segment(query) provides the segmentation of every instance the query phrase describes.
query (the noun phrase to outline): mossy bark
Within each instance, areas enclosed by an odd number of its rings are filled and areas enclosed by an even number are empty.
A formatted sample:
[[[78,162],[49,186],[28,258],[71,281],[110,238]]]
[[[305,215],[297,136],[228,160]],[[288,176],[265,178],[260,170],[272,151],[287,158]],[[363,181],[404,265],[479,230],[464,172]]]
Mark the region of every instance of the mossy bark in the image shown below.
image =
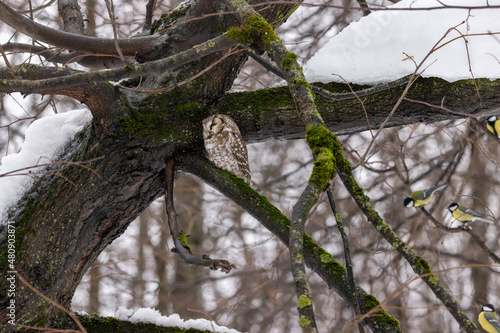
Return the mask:
[[[185,165],[190,157],[189,153],[203,150],[200,121],[211,112],[223,112],[233,117],[239,125],[244,138],[249,142],[305,137],[304,124],[298,115],[287,87],[247,93],[229,94],[217,104],[231,86],[246,57],[238,54],[226,59],[202,76],[168,93],[158,93],[148,97],[141,96],[125,101],[124,94],[108,84],[95,86],[81,92],[78,98],[88,105],[95,105],[90,93],[105,88],[106,96],[98,100],[94,121],[69,144],[59,161],[93,161],[87,165],[91,170],[74,165],[57,165],[39,178],[10,215],[16,225],[16,253],[15,270],[44,294],[67,308],[82,276],[102,250],[123,233],[131,221],[146,207],[163,192],[163,174],[166,158],[173,157],[180,161],[184,170],[199,175],[260,220],[281,239],[288,243],[288,220],[264,198],[255,194],[243,181],[217,170],[204,159],[193,159],[193,165]],[[452,84],[436,79],[420,79],[408,97],[439,105],[445,95],[447,105],[469,114],[478,110],[479,103],[471,81],[461,81]],[[236,22],[229,14],[192,21],[173,30],[183,37],[180,42],[153,50],[140,61],[154,60],[170,52],[180,52],[216,35]],[[340,135],[367,129],[365,114],[356,100],[332,103],[319,96],[315,101],[327,127]],[[16,322],[27,325],[52,326],[69,321],[59,311],[23,286],[17,283],[17,305]],[[305,262],[342,295],[348,290],[345,284],[345,270],[306,235],[304,239]],[[429,122],[462,117],[408,102],[392,117],[389,127],[423,121]],[[190,77],[211,65],[222,56],[218,53],[181,68],[169,76],[144,78],[141,88],[166,87]],[[400,91],[396,88],[365,99],[371,126],[376,129],[388,114]],[[497,92],[500,81],[478,81],[483,105],[490,109],[500,101]],[[282,22],[296,6],[292,5],[267,6],[261,13],[268,21]],[[217,12],[218,1],[200,0],[189,15]],[[384,320],[370,317],[373,327],[388,332],[400,331],[388,315]],[[5,238],[1,239],[0,281],[6,281],[7,264]],[[0,284],[0,323],[6,322],[6,284]],[[289,55],[285,64],[290,66],[294,57]],[[129,81],[131,87],[138,81]],[[10,330],[3,326],[0,331]]]
[[[190,78],[209,67],[206,73],[173,90],[159,91],[155,94],[125,94],[108,84],[97,85],[97,89],[83,85],[82,92],[76,97],[90,107],[94,115],[94,121],[69,144],[59,161],[93,161],[84,165],[90,169],[75,165],[59,164],[49,168],[26,193],[23,199],[10,212],[9,220],[14,221],[16,229],[16,257],[14,267],[9,269],[6,259],[6,239],[1,232],[0,247],[1,254],[0,279],[5,282],[9,270],[15,270],[45,296],[69,309],[72,296],[83,275],[106,246],[123,233],[133,219],[153,201],[163,193],[165,161],[186,151],[202,151],[201,120],[209,114],[209,107],[223,96],[231,86],[246,57],[241,52],[219,61],[223,53],[217,52],[168,73],[153,73],[142,80],[133,80],[122,84],[143,90],[169,87]],[[167,32],[182,36],[179,42],[145,53],[140,61],[152,61],[188,49],[219,34],[218,28],[236,23],[230,14],[192,21],[186,24],[180,24]],[[69,320],[65,314],[18,282],[16,286],[16,323],[30,326],[49,327],[64,327]],[[221,2],[196,0],[189,15],[199,17],[206,13],[217,12]],[[7,285],[1,283],[0,288],[0,323],[8,322],[6,306],[10,299],[7,295]],[[271,21],[279,13],[284,14],[292,5],[271,6],[265,11]],[[9,324],[0,326],[0,332],[20,329]],[[71,96],[76,90],[72,88],[55,92]],[[99,108],[93,107],[97,100]],[[41,77],[48,77],[44,71]]]

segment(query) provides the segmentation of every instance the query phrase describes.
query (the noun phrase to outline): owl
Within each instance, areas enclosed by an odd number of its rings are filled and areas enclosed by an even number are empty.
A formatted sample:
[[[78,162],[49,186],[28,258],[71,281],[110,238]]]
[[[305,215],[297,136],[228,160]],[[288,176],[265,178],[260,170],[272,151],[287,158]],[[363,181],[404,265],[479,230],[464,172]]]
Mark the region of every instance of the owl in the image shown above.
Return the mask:
[[[218,167],[222,169],[230,172],[250,183],[251,175],[248,160],[248,154],[246,146],[238,127],[232,118],[226,115],[217,114],[207,117],[202,121],[203,129],[204,144],[207,151],[209,159]]]

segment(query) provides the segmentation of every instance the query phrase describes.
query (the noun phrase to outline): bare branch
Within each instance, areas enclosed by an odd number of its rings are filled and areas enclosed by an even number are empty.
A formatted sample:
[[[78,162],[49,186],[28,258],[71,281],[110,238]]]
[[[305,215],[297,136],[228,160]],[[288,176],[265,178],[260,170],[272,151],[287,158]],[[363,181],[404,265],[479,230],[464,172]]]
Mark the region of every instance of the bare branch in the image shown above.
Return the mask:
[[[327,190],[327,194],[330,205],[336,221],[339,232],[341,236],[344,248],[345,265],[346,267],[348,279],[350,296],[351,294],[353,297],[353,302],[355,306],[355,312],[356,316],[361,316],[360,302],[359,295],[356,290],[354,276],[352,268],[352,263],[349,244],[347,235],[344,228],[344,224],[342,218],[340,214],[337,210],[335,201],[333,195],[332,190],[332,186],[330,185]],[[360,320],[358,323],[358,328],[360,333],[365,333],[364,328]]]
[[[179,254],[184,261],[188,264],[203,267],[207,267],[213,270],[219,269],[223,272],[228,273],[237,266],[224,259],[212,259],[205,255],[200,258],[193,256],[187,242],[187,237],[183,232],[179,232],[178,226],[177,215],[174,204],[173,195],[174,180],[175,168],[174,159],[170,158],[167,162],[165,172],[165,199],[166,213],[170,230],[175,247],[172,251]]]
[[[235,44],[227,39],[226,35],[222,35],[185,51],[176,54],[170,57],[132,67],[120,68],[102,71],[90,72],[81,72],[76,74],[39,80],[11,80],[5,79],[0,82],[0,92],[4,92],[9,93],[14,92],[33,93],[42,92],[47,93],[56,89],[63,89],[74,86],[80,86],[91,83],[107,81],[116,81],[124,79],[137,77],[149,74],[153,72],[161,72],[174,69],[208,55],[228,48],[235,45]]]
[[[77,0],[58,0],[58,9],[59,13],[63,20],[64,24],[64,30],[67,32],[83,35],[84,33],[83,15],[82,15],[80,6],[78,4]]]
[[[115,39],[90,37],[67,32],[62,32],[37,23],[17,12],[0,0],[0,20],[20,32],[35,39],[55,46],[68,49],[107,54],[116,54]],[[167,36],[148,36],[146,37],[141,37],[122,39],[117,40],[124,55],[144,55],[154,47],[159,45],[167,40]]]
[[[153,14],[154,9],[156,2],[156,0],[148,0],[148,2],[146,5],[146,13],[144,26],[144,30],[146,30],[150,28],[151,27]]]
[[[68,314],[77,325],[79,328],[81,332],[86,333],[87,331],[76,316],[64,307],[58,303],[52,300],[48,297],[43,294],[33,286],[27,281],[16,271],[14,273],[20,281],[35,293],[45,300],[64,312]]]

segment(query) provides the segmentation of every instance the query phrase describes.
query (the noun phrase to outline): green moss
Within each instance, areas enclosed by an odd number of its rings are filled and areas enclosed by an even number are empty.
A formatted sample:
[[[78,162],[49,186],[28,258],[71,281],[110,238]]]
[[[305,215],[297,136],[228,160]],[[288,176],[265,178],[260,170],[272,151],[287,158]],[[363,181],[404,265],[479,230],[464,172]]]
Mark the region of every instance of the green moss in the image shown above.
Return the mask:
[[[182,232],[179,232],[178,240],[181,242],[182,246],[188,250],[191,255],[192,253],[192,252],[189,245],[187,241],[187,235],[181,231]]]
[[[35,324],[36,327],[45,327],[47,323],[46,308],[46,303],[43,301],[42,300],[38,307],[39,311],[39,314],[38,312],[39,317]]]
[[[364,307],[368,309],[372,309],[380,305],[380,303],[374,296],[370,294],[366,294],[364,297]]]
[[[146,323],[142,322],[134,323],[127,321],[122,321],[114,317],[100,317],[94,314],[89,316],[78,316],[78,318],[83,325],[87,330],[88,333],[105,333],[128,332],[132,332],[155,333],[160,332],[179,333],[183,332],[188,333],[201,333],[199,332],[208,333],[212,331],[204,331],[192,328],[186,329],[182,329],[178,327],[167,327],[161,326],[151,323]],[[77,328],[75,324],[74,326],[75,330]]]
[[[288,51],[285,57],[282,62],[282,65],[283,69],[288,70],[289,70],[292,63],[296,63],[297,59],[297,55],[293,53],[289,52]]]
[[[262,16],[258,15],[253,15],[246,21],[242,27],[234,27],[229,29],[226,33],[229,39],[235,41],[240,44],[247,45],[245,46],[256,45],[260,48],[266,48],[271,46],[273,41],[278,40],[278,38],[274,32],[272,27]]]
[[[431,273],[430,265],[429,265],[427,261],[426,261],[421,258],[417,257],[414,265],[416,268],[420,273],[420,274],[424,274]]]
[[[194,102],[184,104],[175,106],[166,106],[159,110],[149,110],[145,108],[135,111],[132,115],[124,117],[121,122],[124,130],[138,136],[140,138],[148,139],[151,144],[160,144],[168,142],[174,142],[188,144],[196,140],[195,133],[197,133],[198,138],[201,139],[201,121],[204,114],[203,109],[198,103]],[[186,123],[185,119],[191,119],[190,123]],[[178,128],[184,128],[182,131]]]
[[[321,262],[324,269],[330,271],[335,278],[338,284],[342,284],[346,281],[347,271],[339,262],[335,261],[331,255],[316,243],[314,241],[309,235],[305,234],[304,235],[303,243],[304,247],[304,253],[310,253],[316,260]]]
[[[322,263],[329,263],[334,261],[332,257],[330,256],[332,255],[325,254],[321,254],[320,257]]]
[[[335,162],[332,150],[333,150],[334,141],[336,141],[335,136],[325,127],[321,125],[313,125],[311,124],[307,126],[306,133],[306,141],[310,147],[315,157],[314,167],[310,177],[309,182],[315,183],[319,188],[323,188],[333,176],[335,169]]]
[[[298,306],[301,310],[302,309],[306,307],[311,305],[311,301],[310,298],[303,294],[299,296],[298,301]]]
[[[433,275],[432,274],[429,278],[429,282],[432,284],[437,285],[439,282],[437,278]]]
[[[336,139],[334,135],[325,127],[320,125],[319,126],[315,125],[309,124],[306,130],[306,141],[312,150],[316,147],[324,147],[330,150],[333,150]]]
[[[183,2],[180,6],[172,10],[167,13],[162,15],[158,20],[154,21],[149,32],[154,33],[160,33],[166,29],[170,27],[181,18],[187,15],[191,7],[191,2]]]
[[[381,308],[373,314],[372,313],[372,318],[377,325],[379,323],[385,326],[399,327],[399,322],[393,317],[388,314]],[[363,298],[363,302],[362,306],[368,311],[375,308],[381,304],[374,296],[370,294],[366,294]]]
[[[305,317],[306,316],[301,316],[298,322],[298,323],[300,327],[304,327],[309,325],[311,324],[310,320]]]
[[[280,110],[290,110],[289,114],[286,114],[286,119],[283,120],[283,123],[290,117],[296,116],[295,105],[293,100],[289,93],[289,87],[280,87],[278,88],[257,90],[251,93],[245,92],[238,92],[225,95],[216,107],[220,110],[223,110],[229,108],[236,110],[243,110],[238,115],[243,122],[245,119],[252,120],[256,119],[260,122],[267,120],[262,118],[263,114],[261,110],[267,110],[271,109]],[[252,112],[248,112],[248,105],[253,105]],[[268,113],[269,118],[275,115]],[[273,119],[275,122],[280,120]]]

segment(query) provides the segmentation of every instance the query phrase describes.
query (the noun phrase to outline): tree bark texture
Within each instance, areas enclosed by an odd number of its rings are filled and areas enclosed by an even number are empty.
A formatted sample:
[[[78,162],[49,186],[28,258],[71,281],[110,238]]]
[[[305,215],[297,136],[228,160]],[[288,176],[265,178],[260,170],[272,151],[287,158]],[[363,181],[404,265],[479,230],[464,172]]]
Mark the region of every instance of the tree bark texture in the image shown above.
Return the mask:
[[[74,165],[55,165],[37,180],[10,214],[16,225],[16,271],[45,295],[68,308],[72,297],[83,275],[102,251],[154,200],[163,194],[165,161],[172,157],[181,164],[180,169],[194,174],[215,187],[261,221],[284,242],[288,242],[287,227],[280,218],[258,210],[260,198],[244,191],[236,193],[237,188],[222,180],[219,172],[198,154],[203,151],[201,120],[211,113],[218,112],[228,114],[236,120],[246,141],[257,142],[305,138],[304,123],[298,116],[287,87],[225,95],[246,58],[241,52],[225,59],[200,77],[174,90],[150,95],[139,94],[127,100],[122,92],[107,85],[89,85],[70,90],[77,93],[76,98],[90,106],[94,113],[94,121],[68,145],[58,161],[92,161],[88,166],[91,170]],[[499,102],[498,92],[499,81],[477,80],[481,97],[481,107],[472,81],[450,83],[437,79],[420,79],[407,97],[437,105],[445,98],[444,106],[469,114],[494,108]],[[174,29],[181,37],[179,42],[156,48],[143,56],[143,60],[156,60],[170,52],[180,52],[222,33],[210,27],[229,27],[241,23],[229,14],[190,21]],[[317,96],[316,103],[327,126],[337,134],[353,133],[368,129],[365,113],[356,99],[334,102]],[[68,319],[47,302],[18,283],[16,323],[35,326],[56,326]],[[335,274],[331,264],[312,240],[306,237],[305,248],[305,262],[348,301],[345,273]],[[456,119],[465,117],[413,102],[404,102],[387,126]],[[223,54],[215,53],[162,77],[152,75],[141,82],[141,88],[163,88],[189,78],[216,62]],[[394,88],[363,99],[371,128],[378,128],[388,114],[403,88]],[[279,4],[259,12],[276,27],[291,13],[295,6]],[[186,18],[218,11],[219,2],[199,0]],[[0,284],[0,323],[6,322],[6,285]],[[6,281],[7,263],[3,252],[0,264],[0,281]],[[0,229],[0,248],[5,250],[6,234]],[[384,332],[397,332],[399,328],[391,321]],[[368,318],[369,325],[374,329],[380,328],[381,323]],[[325,88],[335,91],[346,85],[332,84]],[[372,298],[358,287],[358,292],[372,303]],[[140,81],[132,79],[127,85],[134,88]],[[98,87],[109,86],[101,96]],[[153,23],[153,27],[159,28],[162,23]],[[67,96],[69,91],[60,91]],[[0,328],[3,333],[9,328]]]

